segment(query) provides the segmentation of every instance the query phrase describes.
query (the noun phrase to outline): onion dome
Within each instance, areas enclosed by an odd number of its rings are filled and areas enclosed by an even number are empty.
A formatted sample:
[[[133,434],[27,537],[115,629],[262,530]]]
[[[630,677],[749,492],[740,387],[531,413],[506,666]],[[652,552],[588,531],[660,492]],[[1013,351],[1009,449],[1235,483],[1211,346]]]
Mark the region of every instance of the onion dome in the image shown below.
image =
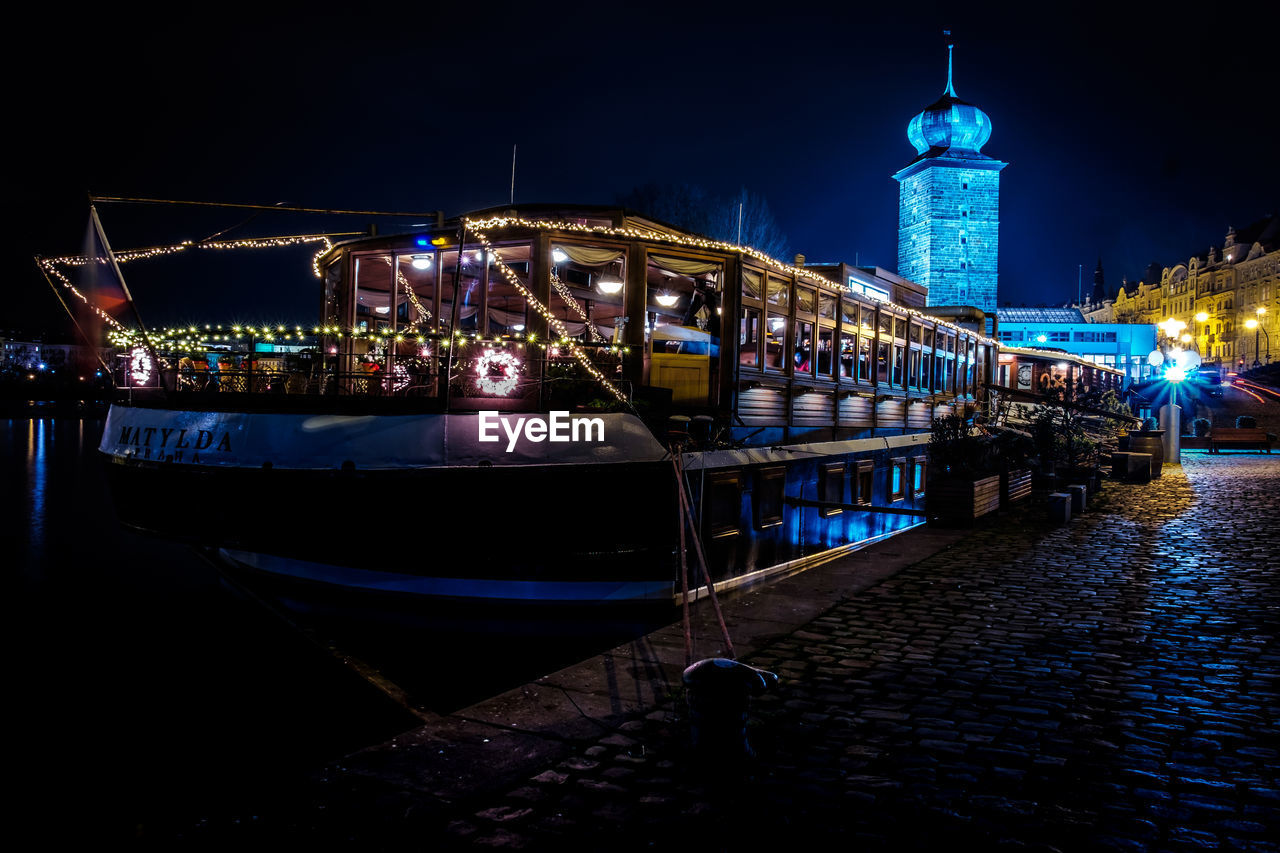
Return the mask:
[[[906,134],[920,156],[932,149],[949,149],[956,152],[978,152],[989,139],[991,132],[991,120],[982,110],[958,98],[952,84],[950,45],[949,54],[947,87],[943,97],[910,120]]]

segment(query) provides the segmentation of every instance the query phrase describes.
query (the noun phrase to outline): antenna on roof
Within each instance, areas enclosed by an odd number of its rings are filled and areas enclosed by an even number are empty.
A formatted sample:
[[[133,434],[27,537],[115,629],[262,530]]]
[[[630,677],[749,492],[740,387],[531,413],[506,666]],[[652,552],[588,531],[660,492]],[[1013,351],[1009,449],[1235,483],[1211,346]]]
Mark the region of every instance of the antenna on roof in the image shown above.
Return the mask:
[[[511,177],[510,204],[514,204],[514,187],[515,181],[516,159],[517,145],[513,143],[512,172]]]
[[[948,59],[948,72],[946,94],[952,97],[957,97],[953,87],[952,76],[952,54],[954,46],[950,30],[944,30],[943,33],[947,39]]]

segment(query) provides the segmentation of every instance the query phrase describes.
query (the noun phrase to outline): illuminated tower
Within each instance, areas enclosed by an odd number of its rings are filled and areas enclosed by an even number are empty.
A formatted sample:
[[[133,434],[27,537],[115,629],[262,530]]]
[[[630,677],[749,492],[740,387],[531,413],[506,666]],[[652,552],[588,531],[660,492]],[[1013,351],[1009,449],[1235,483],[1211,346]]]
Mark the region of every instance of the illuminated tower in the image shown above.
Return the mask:
[[[953,87],[951,53],[953,45],[948,45],[948,79],[943,97],[910,120],[907,133],[919,156],[893,176],[900,184],[898,274],[928,287],[928,306],[957,305],[977,306],[994,317],[997,305],[999,172],[1007,165],[980,152],[991,135],[991,121],[982,110],[957,98]]]

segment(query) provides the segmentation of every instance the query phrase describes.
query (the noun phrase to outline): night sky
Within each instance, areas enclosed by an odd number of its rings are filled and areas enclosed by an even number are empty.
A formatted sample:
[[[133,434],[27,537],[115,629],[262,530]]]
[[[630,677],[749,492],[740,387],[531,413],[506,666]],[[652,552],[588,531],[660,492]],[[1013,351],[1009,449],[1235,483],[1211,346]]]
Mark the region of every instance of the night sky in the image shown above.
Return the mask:
[[[552,4],[356,4],[336,15],[318,4],[288,12],[196,4],[141,15],[106,6],[85,14],[47,3],[8,57],[18,216],[5,265],[13,294],[0,328],[38,330],[60,309],[30,258],[81,251],[87,222],[87,194],[407,211],[443,210],[449,215],[508,202],[512,145],[518,144],[516,202],[606,203],[644,183],[695,184],[725,196],[743,187],[766,198],[793,249],[814,261],[855,261],[896,269],[897,185],[890,176],[916,156],[905,134],[908,119],[943,93],[946,73],[945,27],[954,31],[956,92],[991,116],[994,131],[983,152],[1010,163],[1001,179],[1000,300],[1017,305],[1062,302],[1075,296],[1081,263],[1087,294],[1099,254],[1113,289],[1123,274],[1135,280],[1151,260],[1169,266],[1222,241],[1229,225],[1242,227],[1280,207],[1276,106],[1275,12],[1258,5],[1206,5],[1186,13],[1164,5],[1039,5],[957,12],[955,4],[881,4],[875,12],[819,4],[684,4]],[[319,306],[306,251],[289,254],[243,253],[200,273],[173,260],[125,269],[147,322],[314,322]],[[200,238],[243,223],[248,213],[102,204],[100,212],[115,249]],[[363,229],[369,218],[305,218],[268,212],[227,233],[242,236]]]

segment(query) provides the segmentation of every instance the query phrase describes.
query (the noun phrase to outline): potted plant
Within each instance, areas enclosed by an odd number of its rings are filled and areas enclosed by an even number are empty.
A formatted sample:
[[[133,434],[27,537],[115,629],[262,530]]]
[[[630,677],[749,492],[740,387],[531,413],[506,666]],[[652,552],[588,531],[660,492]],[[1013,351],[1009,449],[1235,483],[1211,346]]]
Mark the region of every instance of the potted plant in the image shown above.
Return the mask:
[[[1114,446],[1120,427],[1132,418],[1127,407],[1114,393],[1064,385],[1050,389],[1043,394],[1033,419],[1033,426],[1042,461],[1047,458],[1054,461],[1056,480],[1062,484],[1080,483],[1087,486],[1090,493],[1096,492],[1101,486],[1101,463],[1104,450]]]
[[[1033,477],[1030,463],[1036,449],[1035,441],[1030,434],[1017,429],[1001,428],[993,436],[991,442],[991,456],[993,467],[1000,475],[1001,504],[1006,506],[1013,502],[1031,496]]]
[[[962,417],[953,414],[934,418],[929,448],[929,484],[926,500],[926,514],[931,523],[971,523],[975,519],[998,509],[1000,504],[1000,476],[992,468],[992,439],[986,433],[976,429]]]
[[[1181,436],[1180,447],[1185,450],[1196,449],[1208,449],[1209,445],[1208,433],[1211,427],[1211,421],[1204,417],[1197,417],[1190,422],[1192,434],[1188,436]]]

